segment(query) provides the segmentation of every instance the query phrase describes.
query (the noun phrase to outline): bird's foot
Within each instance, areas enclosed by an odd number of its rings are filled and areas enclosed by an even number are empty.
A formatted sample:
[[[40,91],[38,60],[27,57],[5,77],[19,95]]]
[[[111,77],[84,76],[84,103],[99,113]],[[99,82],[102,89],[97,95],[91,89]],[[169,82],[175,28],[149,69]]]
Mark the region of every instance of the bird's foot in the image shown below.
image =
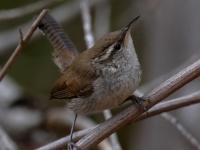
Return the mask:
[[[145,99],[138,97],[134,95],[132,95],[129,97],[127,98],[132,101],[136,106],[138,109],[143,109],[146,113],[148,116],[148,112],[146,111],[148,111],[146,107],[144,106],[143,101],[147,101]]]
[[[80,149],[75,143],[71,142],[69,142],[68,145],[68,150],[80,150]]]

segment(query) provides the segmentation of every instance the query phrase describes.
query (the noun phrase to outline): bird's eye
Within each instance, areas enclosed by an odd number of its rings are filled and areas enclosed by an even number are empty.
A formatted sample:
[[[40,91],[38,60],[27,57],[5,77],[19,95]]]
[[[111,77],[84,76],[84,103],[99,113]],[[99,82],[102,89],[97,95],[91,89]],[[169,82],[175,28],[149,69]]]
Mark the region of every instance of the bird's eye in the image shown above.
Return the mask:
[[[121,45],[120,44],[116,44],[114,47],[115,50],[117,50],[121,49]]]

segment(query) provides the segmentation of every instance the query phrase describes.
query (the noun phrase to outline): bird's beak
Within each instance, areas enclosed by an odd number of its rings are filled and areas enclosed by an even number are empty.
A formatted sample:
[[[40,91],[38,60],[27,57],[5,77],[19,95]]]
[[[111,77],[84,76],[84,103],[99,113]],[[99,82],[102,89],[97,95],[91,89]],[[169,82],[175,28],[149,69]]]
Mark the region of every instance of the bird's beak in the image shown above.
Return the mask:
[[[127,40],[130,35],[132,24],[136,22],[139,18],[141,16],[139,16],[135,17],[124,29],[122,29],[123,34],[124,32],[124,41],[129,41]]]
[[[134,18],[124,29],[125,33],[126,32],[131,29],[131,25],[136,22],[139,18],[141,16],[138,16]]]

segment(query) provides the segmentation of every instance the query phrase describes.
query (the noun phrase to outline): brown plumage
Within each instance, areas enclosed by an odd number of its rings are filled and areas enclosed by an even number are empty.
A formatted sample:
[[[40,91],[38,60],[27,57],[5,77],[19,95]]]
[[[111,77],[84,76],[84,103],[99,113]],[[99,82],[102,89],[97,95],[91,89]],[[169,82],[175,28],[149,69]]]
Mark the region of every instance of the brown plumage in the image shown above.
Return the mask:
[[[68,38],[63,36],[65,34],[61,33],[57,34],[58,29],[55,20],[48,21],[43,25],[47,24],[48,30],[42,26],[41,29],[45,34],[55,49],[56,58],[54,58],[56,63],[61,70],[62,74],[60,78],[56,82],[53,87],[51,91],[51,99],[62,99],[66,101],[69,108],[75,112],[75,118],[71,129],[70,138],[69,149],[72,150],[75,145],[71,143],[72,139],[73,131],[77,116],[80,113],[87,113],[99,111],[119,106],[121,104],[135,91],[139,84],[141,79],[141,70],[140,66],[130,33],[131,29],[130,27],[139,17],[139,16],[134,19],[124,28],[118,31],[113,32],[106,35],[101,38],[94,46],[87,50],[82,53],[78,56],[76,50],[71,42]],[[64,39],[64,46],[62,38]]]
[[[120,33],[123,31],[117,31],[108,34],[102,37],[94,46],[80,54],[78,58],[79,59],[75,59],[71,66],[70,66],[63,71],[63,75],[57,80],[52,89],[51,94],[51,99],[68,99],[72,98],[88,96],[89,95],[93,92],[93,88],[92,83],[98,76],[93,68],[92,60],[96,58],[96,56],[100,56],[105,54],[105,49],[106,49],[112,44],[116,41],[122,42],[123,36],[124,35]],[[104,44],[103,48],[101,43],[105,43]],[[84,65],[84,67],[81,66]]]

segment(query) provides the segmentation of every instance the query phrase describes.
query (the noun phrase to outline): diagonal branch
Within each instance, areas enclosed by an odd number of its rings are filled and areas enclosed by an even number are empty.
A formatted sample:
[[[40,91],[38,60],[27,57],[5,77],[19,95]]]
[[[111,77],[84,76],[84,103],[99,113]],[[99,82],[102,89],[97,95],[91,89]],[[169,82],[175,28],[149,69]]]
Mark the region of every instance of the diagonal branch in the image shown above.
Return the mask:
[[[155,116],[164,112],[165,112],[188,106],[189,105],[200,103],[200,91],[198,91],[189,95],[180,97],[175,99],[169,100],[165,102],[162,102],[153,107],[148,111],[148,115],[145,113],[136,119],[133,120],[133,122],[135,122],[151,117]],[[64,148],[68,145],[66,144],[69,140],[69,136],[67,136],[65,137],[60,139],[56,141],[42,147],[37,149],[38,150],[56,150],[59,148]],[[97,126],[87,129],[83,130],[74,133],[74,137],[75,141],[79,140],[86,135],[92,132]]]
[[[145,111],[141,109],[137,109],[132,105],[123,111],[119,113],[115,116],[101,124],[80,140],[77,144],[80,148],[81,149],[89,149],[93,147],[107,137],[132,121],[136,120],[136,119]],[[169,79],[153,90],[144,96],[142,97],[147,100],[149,100],[144,103],[144,106],[148,109],[149,109],[161,101],[165,98],[185,85],[189,82],[200,76],[200,60],[196,61],[196,62],[184,69],[180,72]]]
[[[184,96],[170,100],[166,101],[167,102],[162,102],[158,104],[153,107],[148,111],[148,115],[145,113],[141,115],[141,116],[136,119],[133,119],[133,122],[139,121],[145,119],[162,113],[165,112],[171,111],[179,108],[186,107],[186,106],[195,104],[200,103],[200,91],[196,91],[198,92],[195,92],[189,95],[185,96]]]
[[[26,37],[22,37],[22,33],[20,29],[20,39],[21,39],[17,47],[7,62],[2,69],[0,73],[0,82],[6,74],[8,70],[14,62],[19,54],[22,50],[24,46],[29,40],[37,28],[37,27],[39,23],[44,17],[48,12],[48,10],[46,9],[44,9],[33,23],[32,25],[25,36]]]

